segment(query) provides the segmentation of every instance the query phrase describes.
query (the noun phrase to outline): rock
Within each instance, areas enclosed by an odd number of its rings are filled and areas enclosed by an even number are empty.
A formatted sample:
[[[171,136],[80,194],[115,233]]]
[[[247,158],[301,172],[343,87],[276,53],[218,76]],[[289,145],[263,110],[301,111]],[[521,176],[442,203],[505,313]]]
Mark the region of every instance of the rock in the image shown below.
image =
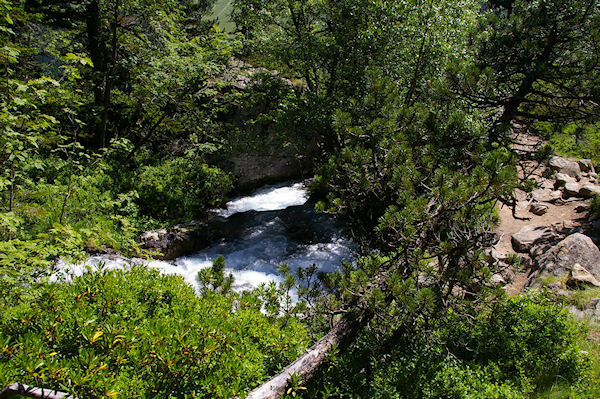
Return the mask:
[[[589,175],[590,179],[596,179],[598,178],[598,174],[594,172],[590,172]]]
[[[572,269],[568,280],[568,284],[572,285],[589,284],[598,287],[600,286],[600,282],[588,271],[579,264],[574,264]]]
[[[578,160],[578,164],[579,166],[581,171],[586,172],[595,172],[593,162],[592,163],[591,159],[580,159]]]
[[[535,259],[535,263],[541,271],[539,275],[540,278],[545,276],[552,275],[559,278],[569,276],[576,265],[584,269],[592,275],[596,280],[600,279],[600,251],[590,238],[580,233],[576,233],[569,236]]]
[[[554,184],[555,189],[559,187],[563,187],[568,183],[576,182],[576,179],[566,174],[562,173],[558,173],[554,176],[555,182],[555,186]]]
[[[530,193],[530,197],[539,202],[552,202],[560,199],[562,195],[561,191],[556,190],[540,189],[536,189]]]
[[[600,302],[600,298],[593,298],[588,303],[586,307],[587,308],[589,309],[596,308]]]
[[[580,213],[581,213],[585,212],[589,210],[589,205],[587,204],[580,204],[575,207],[575,212]]]
[[[563,193],[566,198],[572,197],[579,196],[580,185],[578,183],[574,182],[570,182],[570,183],[565,184]]]
[[[312,158],[288,148],[281,150],[280,148],[276,154],[273,148],[264,149],[268,154],[263,154],[256,152],[250,152],[236,156],[229,157],[224,160],[219,160],[214,163],[224,170],[233,174],[236,180],[236,188],[241,191],[249,190],[267,184],[296,179],[310,175],[312,168]],[[303,149],[307,153],[311,151],[307,146]]]
[[[559,281],[554,281],[556,282],[549,283],[547,286],[549,289],[556,290],[560,289],[562,285],[561,284]]]
[[[576,318],[580,319],[584,319],[586,317],[586,313],[575,306],[573,305],[566,307],[569,312]]]
[[[581,171],[580,167],[578,163],[567,159],[556,156],[550,158],[548,165],[551,169],[557,171],[557,172],[566,174],[570,176],[579,180],[581,176]]]
[[[596,195],[600,195],[600,187],[594,184],[589,183],[582,186],[579,191],[579,196],[583,198],[590,198]]]
[[[559,289],[555,291],[555,295],[559,297],[563,297],[564,298],[569,299],[573,296],[572,295],[569,291],[563,289]]]
[[[174,226],[168,229],[160,229],[143,233],[139,238],[140,248],[153,252],[160,252],[155,257],[159,259],[167,260],[171,260],[199,250],[205,248],[210,242],[209,231],[208,224],[196,221]]]
[[[507,283],[507,282],[504,277],[500,274],[494,274],[491,278],[490,282],[494,285],[506,285]]]
[[[529,225],[524,227],[517,233],[512,236],[511,241],[514,249],[518,252],[528,252],[534,245],[549,241],[550,240],[555,237],[554,233],[549,227],[543,226],[533,226]]]
[[[544,204],[538,203],[533,203],[530,208],[530,212],[531,212],[536,215],[541,216],[548,212],[549,206]]]

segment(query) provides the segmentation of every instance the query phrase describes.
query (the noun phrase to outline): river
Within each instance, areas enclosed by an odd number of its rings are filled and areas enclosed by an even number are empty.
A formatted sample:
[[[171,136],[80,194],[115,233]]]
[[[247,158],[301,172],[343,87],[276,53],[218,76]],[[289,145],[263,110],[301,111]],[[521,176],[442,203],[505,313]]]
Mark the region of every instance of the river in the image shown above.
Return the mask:
[[[271,281],[279,282],[283,279],[276,273],[280,263],[286,263],[292,271],[315,264],[320,271],[332,272],[345,261],[350,261],[355,257],[356,245],[344,235],[341,223],[329,215],[316,213],[313,204],[308,202],[308,194],[304,182],[298,182],[265,186],[245,196],[231,200],[224,209],[215,210],[211,223],[213,228],[218,230],[220,238],[216,240],[207,248],[199,252],[176,259],[172,262],[131,259],[110,255],[91,256],[85,263],[75,265],[58,262],[57,269],[68,279],[70,274],[80,275],[88,268],[103,263],[105,268],[126,268],[130,265],[144,263],[165,273],[180,275],[190,284],[197,288],[196,278],[198,271],[211,265],[214,258],[223,255],[226,260],[226,273],[231,273],[235,278],[234,289],[240,291],[253,288]]]

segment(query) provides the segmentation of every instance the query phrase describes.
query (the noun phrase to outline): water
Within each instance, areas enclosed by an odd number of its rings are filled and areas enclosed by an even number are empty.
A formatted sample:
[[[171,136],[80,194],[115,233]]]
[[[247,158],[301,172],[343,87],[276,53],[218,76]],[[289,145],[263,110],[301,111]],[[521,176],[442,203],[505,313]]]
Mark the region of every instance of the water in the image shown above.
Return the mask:
[[[253,210],[258,211],[282,210],[291,206],[304,205],[308,199],[308,194],[302,181],[291,185],[286,184],[265,186],[244,197],[237,198],[227,203],[226,208],[215,211],[218,215],[226,218],[236,213],[244,212]]]
[[[281,263],[286,263],[292,271],[315,264],[320,271],[329,272],[335,270],[344,261],[350,261],[354,257],[355,249],[354,243],[343,235],[339,222],[327,215],[314,213],[312,204],[307,203],[308,195],[303,183],[295,183],[263,187],[247,196],[234,199],[227,204],[227,208],[215,212],[216,216],[212,222],[212,230],[221,232],[221,236],[209,247],[197,253],[177,259],[173,262],[155,261],[148,262],[148,266],[160,270],[165,273],[181,275],[189,283],[197,287],[196,279],[198,271],[211,265],[214,258],[223,255],[226,260],[226,273],[231,273],[235,278],[234,289],[239,290],[250,289],[271,281],[278,282],[283,280],[276,272]],[[139,259],[128,259],[112,256],[94,256],[82,265],[71,265],[59,264],[60,269],[78,274],[84,273],[86,267],[103,261],[108,268],[125,268],[131,263],[145,263]]]

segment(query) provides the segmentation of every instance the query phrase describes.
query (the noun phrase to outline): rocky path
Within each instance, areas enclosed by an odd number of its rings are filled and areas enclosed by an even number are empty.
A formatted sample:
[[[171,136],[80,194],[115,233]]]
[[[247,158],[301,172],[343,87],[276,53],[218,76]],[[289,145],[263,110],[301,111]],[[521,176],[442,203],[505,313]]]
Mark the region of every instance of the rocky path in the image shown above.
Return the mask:
[[[508,294],[513,295],[519,293],[527,287],[545,285],[563,295],[569,295],[568,289],[590,286],[600,286],[600,251],[597,246],[599,243],[600,221],[591,220],[590,209],[593,196],[600,194],[600,183],[592,162],[588,160],[568,159],[554,156],[545,164],[528,163],[522,166],[521,176],[527,176],[536,182],[536,188],[530,192],[519,190],[515,192],[516,206],[515,211],[510,207],[501,205],[498,209],[500,221],[497,231],[500,238],[491,253],[493,258],[502,263],[514,263],[518,255],[521,266],[515,268],[508,268],[499,281],[508,281],[505,287]],[[600,319],[600,301],[592,301],[583,313]]]

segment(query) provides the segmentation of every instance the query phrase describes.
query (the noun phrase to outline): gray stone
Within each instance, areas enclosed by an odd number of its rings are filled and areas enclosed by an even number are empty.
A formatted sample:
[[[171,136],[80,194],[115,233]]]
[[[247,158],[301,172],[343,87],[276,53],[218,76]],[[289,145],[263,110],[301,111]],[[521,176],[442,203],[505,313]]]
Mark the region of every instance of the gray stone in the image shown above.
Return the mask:
[[[600,298],[593,298],[588,303],[586,307],[591,309],[592,308],[596,308],[600,302]]]
[[[600,251],[590,238],[580,233],[576,233],[569,236],[535,259],[535,265],[541,270],[540,277],[551,275],[561,278],[569,276],[576,265],[588,271],[596,280],[600,279]]]
[[[144,232],[138,239],[141,248],[149,251],[155,253],[154,257],[158,259],[169,260],[195,252],[204,248],[210,243],[210,230],[207,224],[199,221],[194,221],[174,226],[168,229],[162,229]]]
[[[589,183],[582,186],[579,191],[579,196],[583,198],[590,198],[594,196],[595,195],[600,195],[600,186],[598,186],[594,184]]]
[[[567,309],[573,316],[579,319],[584,319],[587,315],[585,312],[577,308],[576,306],[572,305],[570,306],[568,306]]]
[[[564,195],[566,198],[579,196],[580,185],[579,184],[574,182],[570,182],[570,183],[565,184],[564,191],[563,190]]]
[[[581,177],[581,171],[580,167],[578,163],[567,159],[556,156],[550,158],[548,165],[551,169],[560,173],[563,173],[575,178],[578,179]]]
[[[566,174],[562,173],[558,173],[554,176],[555,182],[555,188],[562,187],[564,187],[567,183],[576,182],[576,179]]]
[[[589,284],[598,287],[600,286],[600,282],[588,271],[580,265],[581,264],[576,263],[571,270],[569,278],[568,283],[572,285]]]
[[[530,208],[530,212],[531,212],[536,215],[541,216],[548,212],[549,206],[544,204],[538,203],[533,203]]]
[[[506,285],[507,283],[507,282],[504,277],[500,274],[494,274],[491,278],[490,282],[494,285]]]
[[[543,226],[534,226],[528,225],[523,228],[517,233],[512,236],[511,241],[514,249],[518,252],[528,252],[534,245],[549,241],[555,237],[554,233],[549,227]]]
[[[579,166],[581,171],[586,172],[595,172],[593,163],[591,159],[579,159],[578,162]]]
[[[530,197],[536,201],[541,202],[552,202],[557,200],[561,198],[562,192],[558,190],[541,189],[537,189],[531,192]]]

